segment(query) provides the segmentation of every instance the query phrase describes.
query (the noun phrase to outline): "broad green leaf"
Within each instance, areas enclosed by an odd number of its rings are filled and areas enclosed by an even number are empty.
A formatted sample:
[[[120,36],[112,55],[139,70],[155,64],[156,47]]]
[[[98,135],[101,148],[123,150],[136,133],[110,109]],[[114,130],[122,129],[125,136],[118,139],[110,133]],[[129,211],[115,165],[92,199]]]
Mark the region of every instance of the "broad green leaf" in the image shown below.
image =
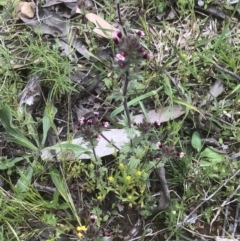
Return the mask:
[[[6,106],[5,106],[0,109],[0,119],[6,131],[11,137],[6,139],[8,139],[8,140],[16,143],[23,146],[28,148],[34,151],[36,151],[38,150],[36,146],[34,145],[29,141],[28,140],[18,128],[13,125],[12,120],[12,115],[8,107]]]
[[[201,150],[202,144],[201,138],[198,132],[196,131],[195,131],[192,136],[191,143],[194,149],[195,149],[199,152]]]
[[[200,162],[200,166],[203,167],[207,167],[212,166],[212,163],[207,161],[201,160]]]
[[[210,161],[212,160],[221,162],[223,160],[224,156],[216,152],[209,148],[206,148],[201,154],[201,158],[206,158],[210,160]]]

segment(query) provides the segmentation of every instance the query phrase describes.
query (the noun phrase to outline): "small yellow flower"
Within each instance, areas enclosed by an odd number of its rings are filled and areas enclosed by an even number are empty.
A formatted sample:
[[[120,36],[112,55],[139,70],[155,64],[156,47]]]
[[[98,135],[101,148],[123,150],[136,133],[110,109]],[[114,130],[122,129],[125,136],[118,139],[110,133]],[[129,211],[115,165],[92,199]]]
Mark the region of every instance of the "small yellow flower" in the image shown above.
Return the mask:
[[[123,163],[120,163],[119,166],[120,170],[121,169],[124,167]]]
[[[114,180],[115,179],[111,176],[108,177],[109,182],[113,182]]]
[[[140,176],[142,175],[142,172],[141,171],[137,171],[137,175]]]
[[[77,227],[77,231],[85,231],[83,232],[87,231],[87,229],[85,225],[81,226],[79,226]]]
[[[130,194],[127,198],[128,198],[129,201],[130,199],[131,201],[132,197]]]
[[[80,232],[77,233],[77,234],[79,238],[82,238],[83,234]]]
[[[103,199],[101,195],[98,195],[97,198],[98,200],[102,200]]]
[[[131,176],[127,175],[129,176],[126,176],[126,180],[129,181],[131,180]]]

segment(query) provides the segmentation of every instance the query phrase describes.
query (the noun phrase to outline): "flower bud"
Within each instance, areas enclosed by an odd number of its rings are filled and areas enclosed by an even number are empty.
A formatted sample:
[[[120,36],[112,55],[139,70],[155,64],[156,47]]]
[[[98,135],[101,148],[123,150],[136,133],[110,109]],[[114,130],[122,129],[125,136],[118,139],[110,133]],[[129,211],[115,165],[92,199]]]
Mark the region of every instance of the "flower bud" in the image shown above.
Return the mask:
[[[123,55],[120,53],[118,53],[117,55],[116,53],[115,60],[117,61],[121,60],[119,61],[124,61],[125,59],[124,55]],[[124,53],[123,51],[122,53]]]
[[[160,126],[160,124],[161,124],[159,120],[156,120],[154,123],[155,126]]]
[[[162,148],[162,143],[161,142],[157,142],[156,145],[157,147]]]
[[[99,112],[95,111],[96,112],[93,112],[95,117],[99,116]]]
[[[90,218],[91,222],[93,223],[97,220],[97,216],[95,215],[91,215]]]
[[[137,30],[136,33],[139,37],[145,36],[145,33],[141,30]]]
[[[121,30],[117,29],[116,31],[115,29],[115,34],[120,40],[122,38],[122,34]]]
[[[185,157],[184,156],[184,152],[178,152],[177,155],[181,158]]]
[[[152,59],[152,54],[151,53],[147,53],[143,55],[143,59],[147,59],[148,61],[151,57]]]

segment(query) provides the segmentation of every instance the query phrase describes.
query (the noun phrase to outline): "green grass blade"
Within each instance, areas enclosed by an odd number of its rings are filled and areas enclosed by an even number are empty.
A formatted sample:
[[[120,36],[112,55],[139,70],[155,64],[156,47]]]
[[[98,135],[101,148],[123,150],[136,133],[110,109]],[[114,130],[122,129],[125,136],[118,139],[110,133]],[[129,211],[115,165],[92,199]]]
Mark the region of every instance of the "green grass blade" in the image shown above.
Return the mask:
[[[139,101],[140,101],[144,99],[155,95],[161,90],[162,90],[163,87],[162,86],[157,89],[158,90],[151,91],[132,100],[128,102],[128,106],[129,106],[139,103]],[[122,127],[124,126],[118,123],[114,120],[115,116],[116,116],[124,110],[124,106],[122,105],[112,112],[110,116],[112,124],[113,124],[118,127]]]
[[[38,150],[36,146],[34,145],[26,138],[25,137],[21,131],[13,125],[12,120],[12,115],[8,107],[6,106],[5,106],[0,109],[0,119],[7,133],[12,136],[9,140],[25,147],[34,151],[36,151]]]

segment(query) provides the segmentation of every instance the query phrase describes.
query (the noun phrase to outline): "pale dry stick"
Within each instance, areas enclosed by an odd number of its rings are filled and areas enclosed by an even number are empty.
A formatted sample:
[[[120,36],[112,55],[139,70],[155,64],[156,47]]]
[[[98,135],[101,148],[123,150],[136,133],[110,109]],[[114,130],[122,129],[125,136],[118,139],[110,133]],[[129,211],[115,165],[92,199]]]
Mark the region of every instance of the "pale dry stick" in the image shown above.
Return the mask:
[[[189,218],[190,217],[206,202],[212,199],[221,189],[223,187],[238,174],[240,173],[240,169],[238,170],[229,178],[212,194],[207,198],[200,203],[197,207],[192,210],[190,214],[185,217],[185,218],[181,223],[177,224],[176,230],[178,230],[182,224],[183,225]],[[167,241],[171,240],[170,239],[174,234],[173,234],[167,239],[165,240]]]
[[[106,137],[101,133],[98,134],[104,139],[115,148],[116,148],[116,150],[120,151],[120,148],[119,148]]]
[[[33,185],[37,190],[50,193],[54,193],[56,190],[56,188],[47,186],[44,186],[37,183],[34,183]]]
[[[227,69],[226,69],[215,63],[213,63],[216,68],[224,72],[225,73],[229,74],[230,75],[240,81],[240,76]]]
[[[236,213],[235,217],[233,230],[231,234],[233,236],[234,236],[238,225],[240,224],[240,214],[239,216],[240,212],[240,204],[239,202],[236,209]]]
[[[237,188],[235,190],[227,199],[228,200],[226,200],[221,204],[213,218],[210,224],[210,230],[211,232],[212,225],[213,223],[219,215],[223,207],[228,204],[229,200],[231,200],[233,196],[235,196],[238,191],[240,188],[240,183]]]
[[[222,237],[224,237],[226,232],[225,229],[226,231],[227,220],[229,212],[229,206],[226,206],[224,218],[224,221],[222,231]]]
[[[36,6],[35,4],[36,8],[36,16],[39,23],[41,22],[39,15],[39,12],[38,3],[39,5],[38,0],[36,2]]]

